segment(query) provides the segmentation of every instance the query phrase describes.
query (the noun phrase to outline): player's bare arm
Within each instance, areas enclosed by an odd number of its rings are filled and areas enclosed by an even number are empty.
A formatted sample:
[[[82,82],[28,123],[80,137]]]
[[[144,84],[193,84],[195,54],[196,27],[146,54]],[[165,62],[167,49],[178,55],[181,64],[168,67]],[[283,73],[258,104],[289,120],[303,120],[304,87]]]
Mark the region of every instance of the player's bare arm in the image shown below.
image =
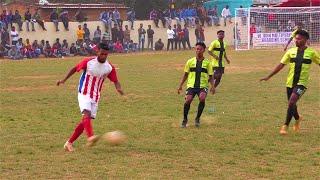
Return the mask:
[[[121,87],[121,86],[120,82],[115,82],[114,84],[117,91],[120,95],[124,95],[124,93]]]
[[[230,64],[230,61],[228,57],[227,58],[227,53],[225,52],[224,56],[226,61],[227,61],[228,64]]]
[[[266,77],[259,80],[261,81],[267,81],[273,76],[283,69],[283,68],[285,65],[281,63],[277,66],[276,67],[276,68],[272,71],[273,72]]]
[[[177,91],[179,95],[181,93],[183,84],[184,84],[188,77],[188,73],[186,72],[185,72],[182,78],[179,86]]]
[[[76,72],[76,67],[74,67],[71,69],[70,70],[64,79],[60,80],[57,82],[57,86],[61,85],[59,84],[64,84],[67,80],[68,79]]]

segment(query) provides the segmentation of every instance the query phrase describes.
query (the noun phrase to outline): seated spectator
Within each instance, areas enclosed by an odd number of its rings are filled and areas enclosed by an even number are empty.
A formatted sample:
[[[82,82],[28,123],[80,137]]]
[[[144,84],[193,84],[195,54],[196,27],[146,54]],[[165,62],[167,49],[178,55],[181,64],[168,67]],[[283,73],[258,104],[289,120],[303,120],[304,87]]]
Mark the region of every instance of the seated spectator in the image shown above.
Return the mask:
[[[59,15],[62,22],[66,31],[69,31],[69,15],[67,10],[63,10],[60,14],[61,15]]]
[[[18,50],[17,46],[13,45],[12,44],[12,48],[8,51],[8,58],[11,59],[16,60],[23,59],[23,56],[20,50]]]
[[[158,51],[163,50],[164,44],[160,38],[155,44],[155,50]]]
[[[8,51],[1,43],[0,46],[0,58],[4,58],[4,57],[8,56]]]
[[[118,26],[122,26],[123,21],[122,21],[120,16],[120,12],[115,8],[113,12],[113,15],[114,21]]]
[[[29,39],[26,39],[26,43],[24,47],[25,55],[27,58],[31,59],[35,57],[35,54],[31,44],[30,43]]]
[[[84,44],[80,44],[79,48],[78,53],[80,56],[87,56],[88,54],[84,46],[82,45]]]
[[[22,54],[23,58],[25,54],[25,47],[24,49],[25,45],[23,43],[22,38],[20,38],[16,44],[16,46],[17,50]]]
[[[69,48],[68,43],[66,39],[64,39],[62,45],[61,50],[62,56],[69,56],[70,55],[69,50]]]
[[[18,10],[16,10],[12,20],[12,22],[16,23],[18,25],[19,31],[22,31],[22,24],[23,24],[21,15],[20,15]]]
[[[119,53],[123,53],[124,50],[123,47],[122,43],[120,41],[116,41],[118,42],[114,43],[114,52]]]
[[[128,47],[128,51],[126,52],[136,52],[137,48],[137,43],[134,43],[133,40],[130,40],[130,41],[127,46]]]
[[[39,47],[42,55],[43,53],[44,55],[45,41],[45,40],[41,40],[40,45],[39,43]]]
[[[135,11],[133,9],[129,9],[127,13],[127,19],[130,23],[131,21],[131,30],[134,30],[133,25],[134,27],[135,15]]]
[[[90,55],[96,55],[96,54],[98,50],[97,46],[95,45],[97,44],[95,44],[89,40],[88,40],[84,42],[83,45],[84,48],[86,52]]]
[[[27,31],[30,31],[29,24],[30,23],[31,23],[32,31],[35,31],[34,25],[34,21],[32,21],[32,16],[30,12],[30,10],[31,9],[27,8],[27,11],[26,11],[24,16],[26,24]]]
[[[75,56],[79,53],[77,53],[77,49],[75,45],[75,43],[72,43],[70,47],[70,50],[69,51],[71,56]]]
[[[60,42],[60,39],[58,38],[57,37],[56,41],[52,46],[52,55],[55,57],[62,57],[62,46]]]
[[[160,27],[158,25],[159,21],[158,14],[156,10],[154,8],[150,13],[149,17],[150,15],[149,19],[153,21],[154,21],[154,22],[156,26],[156,27]]]
[[[44,49],[44,53],[45,57],[52,57],[52,49],[50,44],[49,41],[46,41]]]
[[[39,57],[41,54],[41,52],[40,45],[39,45],[37,40],[34,40],[33,44],[32,45],[32,49],[33,47],[35,57]]]
[[[41,26],[44,31],[47,31],[44,25],[44,21],[41,17],[39,11],[39,9],[37,10],[36,11],[32,18],[32,21],[36,22]]]
[[[169,24],[170,26],[172,22],[170,10],[168,9],[164,11],[163,14],[163,18],[165,19],[166,25],[165,27],[169,26]]]
[[[79,8],[76,13],[75,16],[76,21],[81,23],[82,22],[88,21],[86,20],[88,19],[86,14],[82,11],[80,7]]]
[[[104,11],[100,14],[100,21],[102,21],[105,27],[105,31],[109,31],[110,27],[111,29],[112,23],[112,17],[109,16],[109,12],[107,12],[106,10]]]
[[[11,29],[13,27],[13,23],[15,23],[15,18],[13,12],[12,14],[12,10],[11,9],[7,15],[6,14],[6,19],[5,20],[8,26],[6,27],[9,27],[9,24]]]
[[[220,20],[218,14],[217,6],[215,5],[213,9],[209,9],[208,14],[208,24],[212,26],[212,25],[219,26],[220,26]]]
[[[59,23],[59,16],[56,9],[53,9],[50,15],[50,17],[51,23],[52,21],[56,29],[56,31],[59,31],[58,25]]]

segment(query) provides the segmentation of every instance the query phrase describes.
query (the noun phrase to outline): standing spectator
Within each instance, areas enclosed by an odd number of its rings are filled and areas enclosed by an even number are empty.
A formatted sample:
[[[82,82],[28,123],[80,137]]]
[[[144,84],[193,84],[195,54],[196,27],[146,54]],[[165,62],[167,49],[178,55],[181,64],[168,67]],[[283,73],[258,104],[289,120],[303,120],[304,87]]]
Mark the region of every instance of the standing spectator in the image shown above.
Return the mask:
[[[197,25],[197,28],[195,30],[196,41],[199,42],[204,42],[205,40],[204,34],[204,30],[201,25]]]
[[[124,37],[124,41],[125,43],[129,43],[131,39],[130,38],[130,31],[128,27],[128,25],[125,25]]]
[[[90,32],[89,27],[88,29],[86,22],[83,26],[84,34],[85,32],[84,36],[84,40],[90,40]]]
[[[18,10],[16,10],[14,16],[13,15],[13,20],[12,21],[18,25],[19,29],[19,31],[22,31],[22,19],[21,15],[20,15]]]
[[[167,31],[168,42],[167,43],[167,52],[169,49],[170,43],[171,45],[171,50],[173,50],[173,46],[174,36],[175,32],[172,30],[170,25],[169,24]]]
[[[10,36],[11,32],[10,31],[10,35],[7,29],[8,28],[4,26],[1,30],[0,28],[1,34],[1,45],[5,48],[9,49],[10,47]]]
[[[144,50],[145,36],[146,32],[144,28],[143,29],[143,25],[141,22],[140,27],[138,30],[139,43],[138,48],[139,49],[143,51]]]
[[[105,31],[102,35],[102,43],[108,44],[111,40],[111,36],[109,31]]]
[[[205,37],[204,30],[203,26],[200,25],[200,30],[199,28],[200,32],[200,36],[201,42],[205,42]]]
[[[154,21],[155,24],[158,29],[160,27],[158,26],[159,20],[157,12],[154,8],[150,13],[149,17],[150,15],[150,20]]]
[[[114,24],[114,27],[111,29],[112,41],[114,44],[118,39],[118,35],[119,31],[117,25],[118,24]]]
[[[67,10],[63,10],[60,14],[60,18],[63,24],[66,31],[69,31],[69,14]]]
[[[52,23],[53,21],[54,26],[55,24],[56,31],[59,31],[58,25],[59,23],[59,16],[56,9],[53,9],[50,15],[50,19]]]
[[[256,33],[257,33],[257,29],[256,28],[255,23],[252,23],[250,27],[250,31],[249,29],[250,33],[250,45],[254,44],[253,43],[253,34]]]
[[[119,27],[118,36],[118,41],[120,41],[121,43],[125,42],[123,41],[124,39],[124,34],[123,27],[121,26]]]
[[[81,7],[79,7],[75,15],[75,17],[76,21],[81,23],[87,21],[87,19],[88,19],[86,15],[81,9]]]
[[[16,30],[14,26],[13,26],[10,33],[12,44],[12,45],[16,45],[19,39],[19,34]]]
[[[151,45],[151,49],[150,50],[153,50],[153,38],[154,32],[151,28],[151,25],[148,25],[147,33],[148,39],[148,44],[147,42],[148,46],[147,44],[148,49],[149,49],[149,45]]]
[[[36,10],[35,14],[34,14],[32,19],[34,20],[41,26],[44,31],[47,31],[44,25],[44,22],[41,17],[39,11],[39,10],[40,9]]]
[[[164,44],[160,38],[155,44],[155,50],[157,51],[161,51],[163,49],[164,45]]]
[[[120,16],[120,12],[115,8],[113,12],[113,17],[115,22],[119,27],[122,26],[122,21]]]
[[[101,39],[102,31],[101,33],[100,26],[97,26],[97,28],[94,33],[93,41],[97,44],[100,43]]]
[[[224,19],[224,26],[226,26],[226,23],[228,17],[229,19],[229,23],[232,23],[231,18],[232,18],[230,10],[228,4],[222,11],[221,15]]]
[[[31,23],[32,31],[35,31],[34,24],[34,22],[32,20],[32,16],[30,12],[30,10],[31,9],[27,8],[27,11],[26,11],[24,16],[26,24],[27,31],[30,31],[29,24],[30,23]]]
[[[191,50],[190,40],[189,35],[189,31],[186,24],[184,26],[183,32],[184,30],[184,38],[182,42],[184,47],[186,47],[187,44],[189,46],[187,47]]]
[[[84,39],[84,35],[85,33],[83,29],[82,31],[81,25],[78,25],[77,36],[77,42],[82,43],[83,43]]]
[[[131,21],[131,30],[134,30],[133,25],[134,27],[135,15],[135,11],[131,8],[127,13],[127,19],[130,23]]]
[[[179,51],[181,48],[181,44],[183,44],[183,48],[185,49],[185,43],[182,43],[182,42],[184,38],[184,33],[183,29],[182,29],[180,24],[178,24],[177,31],[178,41]]]
[[[6,22],[8,26],[6,27],[9,27],[9,23],[11,28],[12,28],[15,16],[14,18],[14,16],[12,12],[12,10],[10,10],[8,14],[6,16]]]
[[[174,35],[174,40],[175,48],[177,51],[178,39],[177,26],[178,25],[174,24],[174,29],[173,27]]]
[[[207,13],[204,7],[203,6],[199,6],[197,9],[197,14],[199,19],[202,26],[204,26],[204,23],[207,17]]]

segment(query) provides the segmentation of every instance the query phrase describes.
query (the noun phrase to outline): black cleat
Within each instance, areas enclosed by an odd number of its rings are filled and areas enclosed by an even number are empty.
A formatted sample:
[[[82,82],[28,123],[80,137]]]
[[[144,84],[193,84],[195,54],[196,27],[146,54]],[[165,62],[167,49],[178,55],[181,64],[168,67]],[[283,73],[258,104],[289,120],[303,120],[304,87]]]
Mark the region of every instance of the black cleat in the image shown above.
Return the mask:
[[[200,127],[200,119],[195,119],[195,127]]]
[[[179,127],[184,128],[188,127],[186,126],[188,121],[189,120],[184,119],[182,122],[181,126]]]

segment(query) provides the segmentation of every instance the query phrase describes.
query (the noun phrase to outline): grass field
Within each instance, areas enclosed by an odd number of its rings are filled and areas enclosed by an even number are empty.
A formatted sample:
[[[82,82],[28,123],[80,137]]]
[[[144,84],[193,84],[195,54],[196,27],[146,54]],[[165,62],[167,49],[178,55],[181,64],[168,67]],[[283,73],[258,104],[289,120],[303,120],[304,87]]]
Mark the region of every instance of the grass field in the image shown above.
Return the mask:
[[[285,118],[286,108],[286,94],[285,83],[288,67],[268,82],[260,83],[258,79],[268,74],[279,61],[283,53],[279,50],[267,51],[257,51],[229,52],[232,64],[228,66],[217,94],[209,96],[202,118],[202,126],[197,130],[193,124],[198,100],[194,101],[190,113],[190,126],[186,129],[180,129],[184,96],[175,94],[183,72],[183,66],[187,59],[194,55],[193,51],[153,54],[110,55],[110,61],[118,67],[118,72],[126,97],[121,97],[116,93],[112,84],[105,83],[97,117],[94,121],[94,129],[96,134],[117,130],[124,131],[128,137],[128,143],[114,147],[102,142],[90,149],[85,147],[86,138],[82,135],[75,145],[76,150],[73,154],[64,152],[63,145],[80,119],[80,115],[77,100],[77,87],[80,74],[76,74],[62,87],[54,86],[57,80],[63,78],[68,70],[79,61],[80,57],[52,60],[0,61],[0,68],[0,179],[116,179],[120,178],[141,179],[252,179],[260,178],[273,179],[320,179],[320,95],[320,84],[319,67],[313,64],[309,89],[298,104],[299,110],[304,117],[301,133],[293,133],[291,127],[288,136],[282,137],[277,133]]]

